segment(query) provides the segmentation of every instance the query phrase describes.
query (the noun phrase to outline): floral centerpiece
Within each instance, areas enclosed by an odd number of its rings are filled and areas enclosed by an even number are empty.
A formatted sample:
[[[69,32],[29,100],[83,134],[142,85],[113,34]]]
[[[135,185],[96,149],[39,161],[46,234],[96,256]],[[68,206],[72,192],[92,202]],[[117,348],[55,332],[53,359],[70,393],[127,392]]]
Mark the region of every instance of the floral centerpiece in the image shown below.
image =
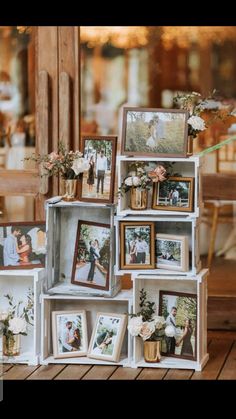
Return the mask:
[[[147,191],[151,188],[152,182],[161,182],[167,179],[167,172],[164,166],[159,163],[154,170],[147,171],[148,163],[146,162],[136,161],[129,164],[127,176],[124,179],[119,190],[119,194],[122,195],[130,190],[131,194],[131,200],[130,207],[133,209],[143,209],[147,208]]]
[[[205,130],[213,123],[217,120],[223,120],[230,115],[228,105],[225,105],[220,101],[215,98],[216,91],[214,90],[209,96],[204,98],[200,93],[196,92],[187,93],[183,94],[178,93],[173,99],[175,106],[181,109],[189,111],[188,126],[188,135],[195,139],[199,133]],[[206,113],[210,113],[211,117],[206,119]]]
[[[51,176],[56,175],[60,175],[64,179],[69,180],[78,179],[79,175],[88,169],[89,165],[87,160],[84,158],[82,153],[78,151],[68,151],[65,146],[61,141],[59,144],[58,151],[54,151],[49,154],[43,155],[38,154],[34,154],[30,157],[24,159],[27,160],[32,160],[41,165],[43,171],[42,175]]]
[[[140,292],[140,311],[136,314],[131,316],[128,325],[128,329],[129,333],[133,336],[137,336],[141,337],[144,342],[144,352],[144,356],[147,362],[156,362],[160,361],[160,342],[165,335],[165,325],[166,323],[164,317],[156,315],[155,302],[147,301],[147,293],[143,288]],[[158,344],[145,345],[148,342],[158,342]],[[150,354],[150,349],[151,351],[151,357]]]
[[[19,355],[20,351],[20,335],[27,336],[27,325],[33,325],[34,314],[34,310],[33,293],[29,289],[27,297],[27,302],[25,306],[22,306],[23,301],[15,302],[12,296],[8,294],[4,296],[8,301],[9,307],[7,311],[0,312],[0,332],[3,336],[3,354],[7,356],[12,356]]]
[[[58,151],[54,151],[49,154],[43,155],[38,154],[34,154],[30,157],[24,159],[27,160],[32,160],[40,165],[41,172],[41,176],[49,176],[60,175],[62,179],[66,180],[65,185],[66,193],[64,197],[65,200],[74,200],[76,192],[76,181],[80,176],[80,174],[89,169],[89,162],[85,159],[80,151],[68,151],[65,146],[61,141],[59,144]]]

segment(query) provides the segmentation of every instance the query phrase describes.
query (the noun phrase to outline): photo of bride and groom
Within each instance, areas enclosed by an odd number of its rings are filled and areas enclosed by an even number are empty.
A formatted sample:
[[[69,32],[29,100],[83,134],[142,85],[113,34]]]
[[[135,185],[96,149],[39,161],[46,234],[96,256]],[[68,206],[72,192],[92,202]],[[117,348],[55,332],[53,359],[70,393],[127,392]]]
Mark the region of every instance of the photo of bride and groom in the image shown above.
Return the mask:
[[[145,156],[152,155],[157,155],[170,156],[176,155],[176,157],[184,156],[186,152],[187,136],[187,115],[185,111],[178,110],[146,108],[125,108],[124,110],[122,142],[122,154],[129,155],[141,155]]]
[[[34,223],[2,224],[0,226],[0,269],[21,269],[37,267],[45,265],[46,245],[46,240],[45,223],[41,223],[33,222]]]
[[[77,235],[71,281],[73,284],[106,290],[109,289],[109,273],[110,251],[110,226],[108,225],[90,222],[79,221]]]

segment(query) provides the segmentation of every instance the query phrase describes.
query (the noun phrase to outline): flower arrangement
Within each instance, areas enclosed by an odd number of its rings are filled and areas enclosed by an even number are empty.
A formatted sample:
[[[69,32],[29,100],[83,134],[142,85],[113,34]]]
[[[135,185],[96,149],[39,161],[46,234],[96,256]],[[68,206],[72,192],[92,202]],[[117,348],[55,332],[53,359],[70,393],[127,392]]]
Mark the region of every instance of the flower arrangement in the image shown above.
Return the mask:
[[[43,174],[47,176],[60,175],[64,179],[70,180],[71,179],[78,179],[79,175],[89,168],[89,162],[84,158],[82,153],[78,151],[67,151],[65,146],[61,141],[59,144],[58,151],[54,151],[49,154],[45,155],[38,155],[34,154],[24,160],[32,160],[41,165]]]
[[[155,312],[156,312],[154,308],[155,304],[154,302],[147,301],[147,294],[143,288],[140,292],[140,310],[136,315],[131,315],[131,319],[129,321],[128,327],[129,333],[133,336],[139,336],[145,341],[152,341],[161,340],[165,333],[165,321],[164,317],[156,315]]]
[[[215,95],[216,91],[215,90],[207,97],[204,99],[200,93],[194,92],[183,94],[177,94],[173,99],[175,106],[181,109],[189,111],[188,126],[188,135],[194,138],[198,135],[197,134],[207,129],[209,125],[213,123],[216,119],[222,119],[227,115],[223,115],[222,110],[226,108],[220,101],[215,100]],[[212,117],[209,121],[209,118],[207,126],[205,120],[202,116],[206,111],[210,111]]]
[[[8,294],[4,296],[8,301],[9,306],[9,310],[0,312],[0,333],[5,336],[6,342],[6,347],[11,348],[14,341],[14,335],[27,335],[27,325],[33,325],[34,311],[33,292],[29,289],[27,297],[27,304],[22,308],[23,301],[15,302],[12,295]]]
[[[148,163],[139,161],[131,162],[128,169],[128,175],[124,179],[118,192],[122,195],[122,194],[127,192],[133,187],[141,189],[141,190],[150,189],[152,182],[156,182],[160,181],[161,182],[167,179],[167,172],[164,166],[160,164],[153,170],[147,172],[146,166],[148,166]]]

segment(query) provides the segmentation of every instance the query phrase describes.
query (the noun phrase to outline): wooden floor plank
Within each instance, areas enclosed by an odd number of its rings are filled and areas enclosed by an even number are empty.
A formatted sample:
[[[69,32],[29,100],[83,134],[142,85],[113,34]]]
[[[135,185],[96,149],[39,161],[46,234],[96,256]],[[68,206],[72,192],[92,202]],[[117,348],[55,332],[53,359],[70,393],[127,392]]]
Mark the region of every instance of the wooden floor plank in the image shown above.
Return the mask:
[[[210,339],[221,339],[225,340],[227,339],[232,340],[236,340],[236,331],[224,331],[212,330],[208,330],[207,334]]]
[[[95,367],[94,365],[82,379],[83,380],[107,380],[110,376],[117,368],[117,366],[100,366],[96,365]]]
[[[159,368],[143,368],[143,369],[137,378],[137,380],[162,380],[165,375],[167,371],[167,369]]]
[[[164,380],[189,380],[191,377],[193,373],[193,370],[177,369],[170,369],[167,373],[165,377],[164,376]]]
[[[81,380],[81,378],[93,367],[90,365],[68,365],[66,368],[55,377],[55,380]]]
[[[233,346],[228,356],[221,372],[218,378],[220,380],[235,380],[236,378],[236,342],[234,342]]]
[[[133,368],[119,367],[111,376],[109,379],[112,380],[134,380],[138,376],[140,372],[140,368]]]
[[[29,380],[50,380],[52,379],[59,373],[64,369],[65,365],[48,365],[44,366],[45,365],[41,366],[31,375],[26,379]]]
[[[20,365],[15,365],[6,372],[4,373],[3,380],[24,380],[31,374],[36,370],[37,370],[38,366]]]
[[[223,365],[232,345],[233,341],[228,339],[225,340],[221,339],[213,339],[210,344],[208,349],[209,353],[209,360],[202,372],[195,371],[191,379],[194,380],[215,380],[217,377]]]

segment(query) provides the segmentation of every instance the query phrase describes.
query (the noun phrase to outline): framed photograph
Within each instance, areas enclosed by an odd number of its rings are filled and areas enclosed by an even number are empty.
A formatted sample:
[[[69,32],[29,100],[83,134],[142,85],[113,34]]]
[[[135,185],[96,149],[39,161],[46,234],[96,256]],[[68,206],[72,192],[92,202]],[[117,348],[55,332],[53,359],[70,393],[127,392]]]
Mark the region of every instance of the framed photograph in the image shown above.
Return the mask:
[[[131,156],[139,155],[137,156],[174,157],[186,157],[187,153],[187,145],[188,129],[187,125],[188,115],[188,111],[176,109],[162,109],[148,108],[128,107],[123,110],[123,124],[121,154]]]
[[[110,256],[110,240],[111,232],[110,225],[85,221],[79,220],[78,224],[75,248],[71,282],[74,284],[97,289],[108,290],[109,288],[109,278]]]
[[[154,222],[131,221],[127,222],[122,221],[120,224],[120,269],[155,269],[155,227]]]
[[[166,326],[171,326],[168,335],[162,341],[162,355],[171,356],[187,359],[196,360],[197,350],[197,295],[166,291],[160,291],[159,298],[159,315],[164,316],[166,322]]]
[[[167,234],[156,234],[155,248],[156,252],[156,258],[157,268],[161,269],[165,269],[179,271],[188,271],[189,267],[189,255],[188,236],[182,236]]]
[[[117,136],[85,136],[81,138],[81,152],[83,152],[84,156],[88,161],[89,165],[89,169],[83,173],[82,179],[79,184],[79,200],[83,201],[94,202],[112,203],[114,195],[115,168],[116,160]]]
[[[193,212],[193,178],[187,177],[169,177],[166,181],[154,183],[153,188],[153,209],[163,210],[168,211],[184,211]]]
[[[111,361],[115,362],[119,362],[122,345],[126,329],[127,323],[127,315],[123,314],[111,313],[106,313],[99,312],[97,315],[96,322],[93,331],[89,346],[88,357],[91,358]]]
[[[52,328],[53,346],[53,350],[54,358],[66,358],[83,356],[87,355],[88,346],[87,331],[86,314],[85,310],[78,311],[78,310],[71,311],[52,311]]]
[[[34,222],[2,223],[0,225],[0,269],[30,269],[45,266],[46,246],[46,224],[42,221],[36,221]]]

